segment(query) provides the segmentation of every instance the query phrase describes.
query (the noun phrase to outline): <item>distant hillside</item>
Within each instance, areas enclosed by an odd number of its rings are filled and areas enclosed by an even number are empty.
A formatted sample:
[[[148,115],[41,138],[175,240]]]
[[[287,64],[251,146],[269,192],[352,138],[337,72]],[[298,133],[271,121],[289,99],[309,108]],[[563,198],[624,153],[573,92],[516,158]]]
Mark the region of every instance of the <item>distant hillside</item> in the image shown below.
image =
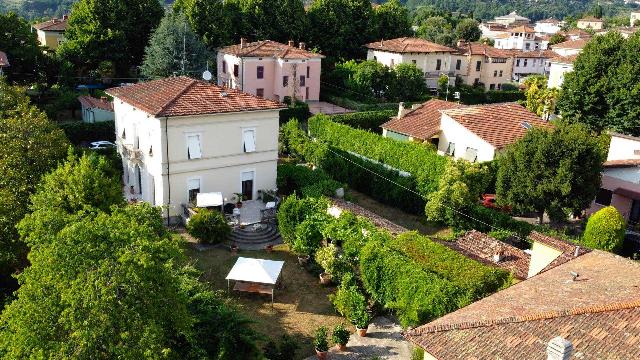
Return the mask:
[[[68,13],[71,7],[77,0],[0,0],[0,12],[13,11],[29,19],[33,19],[45,17],[50,17],[54,16],[59,17],[66,13]],[[175,0],[158,0],[167,4],[171,4]]]
[[[432,6],[440,10],[444,10],[454,12],[473,13],[474,18],[485,19],[490,19],[496,16],[505,15],[515,10],[520,14],[534,20],[538,20],[551,17],[561,19],[567,16],[579,16],[586,12],[592,10],[597,3],[601,4],[603,8],[605,16],[615,15],[621,12],[629,12],[629,5],[625,5],[624,0],[611,0],[607,1],[591,0],[405,0],[404,2],[409,9],[415,9],[421,6]]]

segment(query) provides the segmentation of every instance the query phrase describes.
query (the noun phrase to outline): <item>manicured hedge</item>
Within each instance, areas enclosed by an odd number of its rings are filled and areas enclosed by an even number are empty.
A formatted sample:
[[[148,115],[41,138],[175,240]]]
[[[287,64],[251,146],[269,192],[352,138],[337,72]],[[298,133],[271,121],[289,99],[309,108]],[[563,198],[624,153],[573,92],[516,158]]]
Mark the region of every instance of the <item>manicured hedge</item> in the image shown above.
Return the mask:
[[[85,142],[90,142],[104,140],[114,142],[116,137],[115,134],[115,123],[112,121],[108,121],[104,122],[89,123],[81,122],[76,122],[61,124],[59,126],[65,133],[70,142],[75,145],[79,145]]]
[[[382,133],[381,125],[390,120],[391,117],[397,115],[397,110],[382,110],[380,111],[370,111],[350,113],[344,114],[330,115],[330,120],[339,123],[347,125],[354,128],[371,131],[380,134]]]
[[[396,102],[390,103],[365,103],[344,97],[339,96],[331,94],[331,91],[326,91],[324,88],[322,91],[322,96],[323,100],[341,107],[352,110],[360,111],[362,112],[367,111],[371,111],[392,110],[397,111],[400,104]],[[413,104],[417,103],[426,102],[430,97],[426,96],[422,101],[418,102],[405,102],[405,107],[409,107]]]
[[[302,122],[306,121],[310,116],[311,114],[309,110],[309,106],[305,103],[296,103],[296,104],[287,108],[280,110],[279,115],[279,124],[282,125],[292,119],[296,119]]]
[[[284,164],[278,166],[277,173],[277,186],[280,193],[286,195],[292,194],[295,191],[301,192],[303,196],[308,197],[335,196],[335,191],[339,188],[344,187],[344,185],[328,176],[322,169],[317,169],[313,170],[306,166],[299,166],[292,164]]]
[[[524,92],[517,90],[508,90],[510,91],[502,90],[496,91],[486,91],[486,103],[494,103],[509,102],[513,102],[525,100],[525,96]]]
[[[410,173],[415,177],[418,192],[425,197],[437,189],[439,178],[444,169],[447,158],[440,156],[432,149],[416,143],[403,142],[383,137],[373,133],[333,122],[327,117],[323,115],[318,115],[309,119],[309,133],[314,138],[340,150],[356,153],[373,160]]]

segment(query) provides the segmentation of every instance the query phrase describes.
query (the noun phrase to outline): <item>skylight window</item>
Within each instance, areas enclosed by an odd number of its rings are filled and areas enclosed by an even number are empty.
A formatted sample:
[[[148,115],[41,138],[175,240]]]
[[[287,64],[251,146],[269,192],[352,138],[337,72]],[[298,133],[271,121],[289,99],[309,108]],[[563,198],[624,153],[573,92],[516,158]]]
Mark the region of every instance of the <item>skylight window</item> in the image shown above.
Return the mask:
[[[521,124],[522,127],[528,130],[529,130],[534,127],[529,123],[525,121],[524,120]]]

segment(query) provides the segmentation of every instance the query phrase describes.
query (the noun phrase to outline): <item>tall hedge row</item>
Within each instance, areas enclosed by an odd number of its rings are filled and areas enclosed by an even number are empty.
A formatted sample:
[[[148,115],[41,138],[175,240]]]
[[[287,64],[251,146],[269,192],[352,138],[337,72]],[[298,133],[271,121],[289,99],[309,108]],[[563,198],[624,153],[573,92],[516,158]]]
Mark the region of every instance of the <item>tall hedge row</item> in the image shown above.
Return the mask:
[[[369,111],[331,115],[329,116],[330,120],[339,123],[358,129],[367,130],[380,134],[382,133],[381,125],[397,114],[397,110],[383,110],[381,111]]]
[[[371,132],[352,128],[349,126],[332,122],[327,116],[319,115],[309,118],[309,132],[312,137],[340,150],[353,152],[400,170],[411,173],[416,179],[417,190],[421,195],[426,196],[437,189],[438,181],[448,159],[437,154],[433,149],[417,143],[404,142],[382,137]]]
[[[104,140],[114,142],[116,137],[115,132],[115,121],[106,121],[104,122],[89,123],[81,122],[76,122],[61,124],[59,126],[65,133],[70,142],[75,145],[79,145],[85,142],[90,142]]]

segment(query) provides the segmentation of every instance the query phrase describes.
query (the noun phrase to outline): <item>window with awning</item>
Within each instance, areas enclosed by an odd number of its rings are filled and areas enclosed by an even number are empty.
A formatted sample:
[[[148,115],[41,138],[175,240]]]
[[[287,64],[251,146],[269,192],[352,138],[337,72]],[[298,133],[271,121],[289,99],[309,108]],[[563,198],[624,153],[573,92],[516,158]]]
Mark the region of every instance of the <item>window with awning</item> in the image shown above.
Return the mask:
[[[243,146],[244,152],[253,152],[256,150],[255,135],[255,130],[253,129],[244,129],[243,132]]]
[[[187,152],[188,159],[197,159],[201,158],[201,153],[200,136],[196,134],[191,134],[193,135],[187,135],[187,145],[188,147]]]

